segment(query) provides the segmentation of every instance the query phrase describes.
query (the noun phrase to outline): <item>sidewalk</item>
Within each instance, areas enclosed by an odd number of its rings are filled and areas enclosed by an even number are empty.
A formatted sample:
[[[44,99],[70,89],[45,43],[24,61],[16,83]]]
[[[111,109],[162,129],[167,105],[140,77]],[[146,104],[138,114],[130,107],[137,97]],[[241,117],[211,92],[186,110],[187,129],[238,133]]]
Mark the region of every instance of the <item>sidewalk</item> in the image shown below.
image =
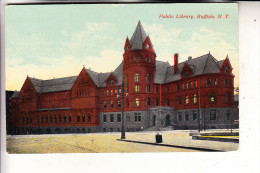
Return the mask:
[[[157,145],[171,147],[177,147],[191,149],[195,149],[205,151],[235,151],[239,149],[239,145],[238,143],[224,142],[215,141],[199,140],[192,140],[192,136],[188,135],[190,131],[173,131],[171,132],[168,131],[164,132],[160,132],[161,136],[162,134],[163,142],[159,144],[155,144],[155,136],[157,132],[146,134],[145,133],[133,136],[129,135],[130,136],[126,136],[126,139],[121,141],[130,142],[142,143],[145,145]],[[215,130],[219,132],[221,130]],[[212,132],[212,130],[209,131]]]

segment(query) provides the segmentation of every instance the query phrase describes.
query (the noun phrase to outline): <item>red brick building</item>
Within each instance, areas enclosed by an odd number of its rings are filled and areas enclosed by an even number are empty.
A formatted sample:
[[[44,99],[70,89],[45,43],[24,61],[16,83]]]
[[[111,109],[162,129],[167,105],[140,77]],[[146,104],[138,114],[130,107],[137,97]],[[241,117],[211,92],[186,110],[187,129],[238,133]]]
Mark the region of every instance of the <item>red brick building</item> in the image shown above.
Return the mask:
[[[232,73],[232,68],[228,56],[223,60],[217,61],[210,53],[196,58],[189,57],[185,62],[178,63],[178,54],[174,54],[174,65],[172,66],[167,62],[158,61],[151,40],[146,34],[139,20],[133,35],[130,40],[126,38],[122,63],[112,72],[106,73],[97,73],[84,67],[81,71],[78,76],[47,80],[43,80],[27,77],[20,91],[13,94],[11,101],[11,117],[14,133],[56,133],[121,131],[121,126],[122,120],[121,113],[122,107],[121,91],[122,81],[124,85],[124,99],[125,121],[126,131],[133,131],[143,130],[155,127],[160,128],[170,126],[174,129],[197,129],[199,125],[202,128],[227,128],[232,122],[232,113],[234,82],[234,76]]]

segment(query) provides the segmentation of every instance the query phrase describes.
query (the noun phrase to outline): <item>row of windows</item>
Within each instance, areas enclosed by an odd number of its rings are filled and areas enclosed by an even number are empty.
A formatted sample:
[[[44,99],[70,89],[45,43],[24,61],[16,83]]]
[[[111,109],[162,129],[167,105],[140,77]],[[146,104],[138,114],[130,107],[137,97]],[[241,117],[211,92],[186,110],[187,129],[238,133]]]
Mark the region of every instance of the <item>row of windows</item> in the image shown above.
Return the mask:
[[[90,92],[88,91],[77,91],[76,94],[77,97],[82,96],[89,96],[90,94]]]
[[[197,118],[197,111],[193,111],[192,114],[192,119],[193,121],[197,120],[198,116]],[[182,112],[178,112],[178,121],[182,121]],[[187,112],[185,112],[185,121],[189,121],[189,113]]]
[[[103,122],[108,122],[109,119],[110,121],[111,122],[115,122],[115,119],[114,114],[110,114],[108,118],[108,116],[104,114],[103,117]],[[121,114],[117,114],[117,122],[121,122]]]
[[[103,122],[114,122],[118,121],[116,122],[121,122],[121,114],[117,114],[117,120],[115,120],[114,114],[110,114],[109,116],[105,114],[104,114],[102,118],[103,120]],[[141,113],[135,113],[134,120],[136,122],[141,122],[142,120],[142,118]],[[126,121],[130,122],[128,121],[130,121],[130,116],[126,116]]]
[[[135,73],[134,76],[134,82],[140,82],[140,74],[139,73]],[[151,76],[152,75],[148,74],[146,76],[146,82],[149,83],[150,83],[150,80]],[[126,80],[127,78],[126,83],[128,83],[128,76],[125,77],[127,77]]]
[[[197,80],[193,80],[195,81],[185,82],[187,83],[177,84],[176,86],[177,88],[175,89],[179,90],[188,89],[188,88],[197,87]]]
[[[138,61],[136,62],[144,60],[146,62],[150,62],[148,63],[152,62],[152,58],[150,57],[145,57],[143,60],[142,57],[138,56],[135,57],[135,56],[132,58],[133,62]],[[131,59],[129,59],[129,62],[131,62]]]
[[[209,96],[209,101],[211,102],[215,102],[215,93],[211,92]],[[197,103],[198,99],[198,98],[197,94],[193,94],[191,98],[192,99],[192,103],[195,103],[193,104]],[[190,102],[190,97],[187,95],[185,95],[184,98],[184,102],[185,104],[189,104]],[[225,94],[226,99],[226,103],[229,103],[230,101],[230,94],[228,93]],[[181,96],[178,96],[177,100],[179,105],[180,103],[181,105]]]
[[[36,119],[36,123],[59,123],[57,122],[61,123],[72,122],[72,118],[71,115],[66,116],[65,113],[62,117],[62,115],[57,116],[53,115],[55,116],[50,115],[50,116],[47,115],[43,116],[43,115],[39,117],[37,115]],[[87,121],[86,118],[85,114],[80,115],[79,113],[76,117],[76,121],[79,122],[91,122],[91,116],[89,113],[87,116]],[[24,124],[33,123],[33,121],[32,117],[28,118],[29,117],[22,117],[22,122],[20,123]]]
[[[103,95],[107,95],[105,96],[111,95],[112,96],[114,94],[118,94],[116,93],[121,94],[121,89],[116,89],[114,90],[103,90]]]
[[[114,101],[109,101],[109,105],[111,109],[112,108],[114,107]],[[119,99],[116,103],[116,107],[119,107],[117,108],[121,107],[121,102]],[[107,102],[105,101],[103,101],[103,108],[107,108]]]
[[[216,114],[216,110],[210,110],[209,119],[211,120],[215,120],[217,119]],[[190,117],[189,112],[185,112],[184,117],[184,121],[189,121],[190,119]],[[193,111],[192,114],[192,119],[193,121],[197,120],[198,116],[197,118],[197,111]],[[231,119],[231,115],[230,110],[227,110],[226,113],[226,119],[229,120]],[[178,121],[182,121],[182,116],[183,118],[182,112],[178,112]]]

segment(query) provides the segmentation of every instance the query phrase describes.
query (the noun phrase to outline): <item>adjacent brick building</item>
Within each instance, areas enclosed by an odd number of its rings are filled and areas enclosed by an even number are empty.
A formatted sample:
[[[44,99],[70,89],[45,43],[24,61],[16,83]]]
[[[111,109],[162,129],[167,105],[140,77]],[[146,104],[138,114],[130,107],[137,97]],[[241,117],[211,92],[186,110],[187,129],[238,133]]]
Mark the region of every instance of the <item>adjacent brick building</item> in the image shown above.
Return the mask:
[[[199,125],[202,128],[227,128],[233,122],[232,113],[234,82],[234,76],[232,73],[232,68],[228,56],[223,60],[217,61],[210,53],[196,58],[189,57],[185,62],[178,63],[178,54],[174,54],[174,65],[172,66],[167,62],[156,60],[156,54],[149,36],[147,36],[139,20],[133,35],[129,41],[127,36],[124,47],[123,61],[113,72],[105,73],[97,73],[84,67],[81,71],[78,76],[47,80],[43,80],[27,77],[19,93],[15,92],[11,100],[12,112],[11,120],[14,133],[24,134],[25,133],[68,133],[121,131],[121,127],[122,119],[121,115],[122,107],[122,82],[124,85],[124,103],[125,125],[127,131],[134,131],[143,130],[155,127],[160,128],[170,126],[174,129],[197,129]]]

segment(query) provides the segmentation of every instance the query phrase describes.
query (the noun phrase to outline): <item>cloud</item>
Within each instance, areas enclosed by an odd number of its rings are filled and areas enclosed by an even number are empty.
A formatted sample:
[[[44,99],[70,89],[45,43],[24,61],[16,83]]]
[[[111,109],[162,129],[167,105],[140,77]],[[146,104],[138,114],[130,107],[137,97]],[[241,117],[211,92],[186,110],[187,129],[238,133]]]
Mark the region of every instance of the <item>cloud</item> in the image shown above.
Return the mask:
[[[27,75],[37,78],[42,79],[48,79],[64,77],[73,76],[78,75],[82,69],[84,64],[86,68],[90,68],[97,72],[109,72],[114,70],[121,62],[123,58],[122,53],[114,50],[105,49],[101,51],[99,56],[95,57],[91,57],[87,56],[82,58],[83,59],[78,59],[72,56],[65,56],[60,59],[57,59],[49,57],[40,57],[41,62],[45,65],[39,64],[40,65],[30,64],[19,64],[8,61],[6,67],[6,88],[9,90],[20,90],[25,80]]]

